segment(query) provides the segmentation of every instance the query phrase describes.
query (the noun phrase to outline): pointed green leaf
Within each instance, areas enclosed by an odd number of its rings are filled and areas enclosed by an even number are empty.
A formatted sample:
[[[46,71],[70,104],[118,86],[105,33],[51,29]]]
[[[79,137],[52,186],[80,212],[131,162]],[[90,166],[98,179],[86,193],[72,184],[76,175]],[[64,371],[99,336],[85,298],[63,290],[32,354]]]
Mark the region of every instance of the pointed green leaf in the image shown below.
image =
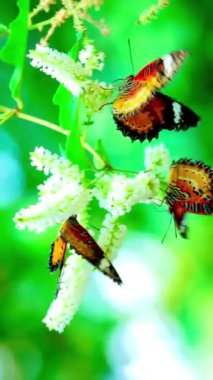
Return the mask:
[[[104,168],[107,164],[108,167],[111,167],[111,164],[110,166],[108,155],[103,144],[102,140],[98,140],[96,144],[96,151],[104,162],[104,163],[99,159],[94,156],[93,159],[93,161],[95,168],[99,170]]]
[[[19,108],[22,108],[21,91],[21,85],[23,70],[24,63],[26,54],[26,48],[28,32],[27,28],[28,26],[29,0],[18,0],[17,5],[19,9],[19,13],[15,20],[11,22],[10,27],[9,25],[10,33],[7,42],[1,50],[0,55],[1,59],[7,63],[14,65],[15,67],[10,83],[10,88],[12,96],[16,101]]]
[[[63,129],[70,130],[70,134],[67,139],[66,148],[66,155],[73,163],[78,164],[81,168],[85,167],[84,157],[83,155],[83,151],[80,140],[79,112],[79,98],[73,96],[64,86],[60,85],[57,90],[54,96],[53,100],[54,104],[59,105],[59,119],[60,125]]]
[[[60,125],[63,129],[70,130],[70,134],[67,139],[66,148],[66,154],[69,159],[74,163],[79,165],[82,169],[87,166],[83,149],[81,143],[80,138],[81,138],[79,114],[80,102],[79,98],[75,97],[62,85],[60,85],[57,90],[53,98],[53,102],[59,107],[59,119]],[[83,37],[81,33],[73,46],[70,52],[70,56],[75,60],[77,60],[79,51],[81,49]]]

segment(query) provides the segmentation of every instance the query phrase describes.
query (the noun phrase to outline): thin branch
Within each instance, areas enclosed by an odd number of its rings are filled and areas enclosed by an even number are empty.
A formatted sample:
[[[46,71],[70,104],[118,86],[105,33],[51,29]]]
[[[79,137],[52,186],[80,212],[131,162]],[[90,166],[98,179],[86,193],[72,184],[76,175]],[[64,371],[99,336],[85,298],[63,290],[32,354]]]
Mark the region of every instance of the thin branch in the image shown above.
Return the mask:
[[[31,24],[28,26],[28,30],[31,30],[36,29],[41,30],[44,26],[49,25],[53,23],[55,17],[52,17],[48,19],[37,23],[35,24]]]
[[[0,116],[0,126],[2,125],[16,114],[16,110],[10,110],[7,112],[3,112]]]
[[[50,129],[67,136],[70,134],[70,131],[62,129],[62,128],[57,125],[47,121],[21,112],[17,109],[11,109],[0,105],[0,111],[2,111],[7,114],[7,113],[10,114],[10,117],[14,116],[14,115],[22,119],[29,121],[33,123],[38,124]]]

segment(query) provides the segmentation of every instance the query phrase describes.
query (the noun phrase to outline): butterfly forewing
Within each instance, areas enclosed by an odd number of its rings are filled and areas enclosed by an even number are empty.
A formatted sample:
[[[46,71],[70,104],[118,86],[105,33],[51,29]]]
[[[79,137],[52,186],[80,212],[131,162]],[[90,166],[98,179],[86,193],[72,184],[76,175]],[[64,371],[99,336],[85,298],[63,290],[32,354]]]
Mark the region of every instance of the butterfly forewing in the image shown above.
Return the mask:
[[[106,275],[111,278],[116,282],[120,284],[122,283],[120,277],[115,269],[107,257],[105,256],[103,251],[86,229],[77,221],[76,217],[72,216],[65,221],[60,231],[60,235],[62,239],[68,243],[70,247],[74,249],[76,253],[80,255]]]
[[[117,100],[113,103],[113,107],[112,111],[114,115],[128,115],[138,110],[150,100],[154,93],[156,91],[164,86],[170,80],[171,80],[176,71],[177,71],[184,60],[188,53],[184,51],[179,51],[167,55],[161,58],[154,61],[150,64],[145,67],[135,76],[127,78],[126,86],[124,85],[121,91],[118,96]]]

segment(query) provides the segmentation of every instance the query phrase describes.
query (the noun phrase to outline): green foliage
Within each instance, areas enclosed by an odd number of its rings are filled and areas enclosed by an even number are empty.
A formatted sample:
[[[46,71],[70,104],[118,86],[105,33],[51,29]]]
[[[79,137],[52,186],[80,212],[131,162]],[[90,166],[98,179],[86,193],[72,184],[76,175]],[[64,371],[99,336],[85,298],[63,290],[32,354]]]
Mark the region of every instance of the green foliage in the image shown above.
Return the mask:
[[[17,104],[19,109],[23,108],[22,100],[21,87],[23,72],[23,68],[25,60],[28,32],[28,25],[29,5],[29,1],[25,0],[18,0],[17,4],[19,8],[19,13],[16,19],[9,25],[10,33],[7,41],[4,47],[2,48],[0,57],[6,62],[15,66],[13,74],[11,78],[9,86],[11,91],[11,94]]]

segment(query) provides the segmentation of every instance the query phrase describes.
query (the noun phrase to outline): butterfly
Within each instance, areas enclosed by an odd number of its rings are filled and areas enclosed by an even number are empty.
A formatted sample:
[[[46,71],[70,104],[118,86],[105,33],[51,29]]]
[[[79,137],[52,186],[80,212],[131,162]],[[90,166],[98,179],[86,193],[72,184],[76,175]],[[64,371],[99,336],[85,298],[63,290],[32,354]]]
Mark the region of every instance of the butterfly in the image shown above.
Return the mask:
[[[157,91],[169,82],[182,64],[188,54],[186,51],[180,50],[167,55],[154,61],[145,67],[135,76],[131,75],[126,78],[123,85],[120,89],[117,99],[113,102],[112,109],[113,116],[118,128],[122,132],[124,136],[128,136],[133,140],[139,140],[142,142],[146,139],[151,140],[158,137],[159,133],[162,129],[173,130],[186,130],[191,126],[196,126],[199,121],[199,116],[188,107],[168,96],[162,94]]]
[[[119,284],[121,284],[122,280],[110,261],[105,255],[103,251],[86,229],[80,224],[75,216],[71,216],[64,222],[62,226],[58,237],[51,246],[51,252],[49,262],[49,267],[51,272],[56,271],[59,267],[61,271],[62,270],[64,263],[67,246],[69,243],[70,248],[74,249],[76,253],[80,255],[106,275],[112,279]]]
[[[191,159],[183,158],[171,164],[169,175],[169,184],[166,193],[165,202],[168,204],[170,213],[174,216],[174,220],[177,228],[180,234],[183,238],[187,238],[187,227],[185,223],[185,216],[186,212],[203,215],[213,215],[213,168],[212,168],[201,161],[192,161]]]

